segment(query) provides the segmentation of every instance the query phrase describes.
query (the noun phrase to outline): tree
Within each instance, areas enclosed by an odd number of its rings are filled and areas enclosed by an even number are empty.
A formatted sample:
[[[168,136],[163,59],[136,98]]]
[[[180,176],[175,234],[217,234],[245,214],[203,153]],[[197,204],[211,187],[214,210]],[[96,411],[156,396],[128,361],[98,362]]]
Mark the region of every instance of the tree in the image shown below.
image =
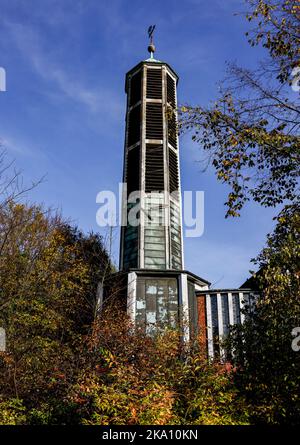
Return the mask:
[[[299,89],[297,85],[300,69],[299,61],[300,49],[300,15],[298,2],[294,0],[245,0],[252,10],[246,14],[247,21],[258,24],[247,35],[251,46],[261,44],[267,49],[269,56],[266,60],[261,62],[255,71],[242,68],[232,63],[228,65],[228,76],[222,83],[219,97],[212,107],[208,108],[185,105],[179,111],[181,131],[191,131],[193,140],[200,144],[208,155],[208,161],[214,166],[219,180],[229,185],[231,189],[228,195],[226,216],[239,216],[242,208],[246,201],[253,199],[264,206],[275,206],[288,200],[291,202],[297,197],[300,166],[300,143],[299,139],[300,115]],[[296,78],[290,77],[294,73]]]
[[[77,229],[71,227],[63,221],[61,217],[38,206],[28,206],[10,202],[0,213],[0,240],[2,247],[0,259],[0,325],[5,328],[7,339],[7,351],[0,356],[0,393],[4,400],[14,399],[23,401],[28,410],[33,409],[38,411],[43,404],[49,407],[43,411],[48,415],[58,402],[62,405],[63,394],[67,391],[69,382],[80,368],[78,353],[84,338],[90,331],[94,315],[97,283],[107,269],[108,257],[100,237],[92,234],[84,235]]]
[[[258,256],[255,261],[261,270],[258,279],[259,286],[263,296],[257,303],[255,311],[246,310],[246,322],[233,331],[229,343],[229,349],[234,351],[234,361],[237,368],[235,375],[235,382],[238,388],[245,396],[253,408],[252,422],[261,422],[299,424],[300,418],[300,353],[293,350],[292,345],[293,338],[292,333],[293,329],[300,326],[300,202],[286,207],[277,218],[277,224],[273,233],[268,236],[267,245]]]

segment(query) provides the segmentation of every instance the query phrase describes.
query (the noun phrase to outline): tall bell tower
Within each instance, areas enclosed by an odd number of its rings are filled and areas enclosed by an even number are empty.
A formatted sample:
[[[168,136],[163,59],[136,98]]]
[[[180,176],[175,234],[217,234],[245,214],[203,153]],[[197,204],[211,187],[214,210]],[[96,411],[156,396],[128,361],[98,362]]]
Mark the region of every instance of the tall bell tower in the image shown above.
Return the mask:
[[[155,48],[153,41],[153,27],[149,27],[150,43],[148,49],[151,57],[140,62],[126,74],[125,89],[127,96],[123,179],[124,187],[122,205],[122,224],[120,246],[120,271],[128,275],[127,286],[127,310],[133,322],[146,325],[146,331],[151,331],[158,324],[163,325],[172,323],[178,319],[179,313],[185,313],[191,326],[195,324],[197,315],[195,289],[207,289],[208,282],[184,270],[179,152],[179,144],[177,130],[177,91],[178,75],[168,64],[154,58]],[[185,331],[187,336],[190,327]]]
[[[120,269],[125,270],[131,268],[164,270],[169,269],[183,269],[182,226],[180,193],[179,148],[177,130],[177,95],[176,91],[178,76],[169,65],[154,58],[155,47],[152,41],[149,46],[150,58],[141,62],[127,73],[125,89],[127,96],[126,127],[123,182],[127,184],[127,189],[123,196],[123,218],[129,218],[129,212],[137,201],[140,208],[139,223],[136,227],[128,222],[122,230],[121,239]],[[128,203],[128,199],[133,192],[137,192],[132,200]]]

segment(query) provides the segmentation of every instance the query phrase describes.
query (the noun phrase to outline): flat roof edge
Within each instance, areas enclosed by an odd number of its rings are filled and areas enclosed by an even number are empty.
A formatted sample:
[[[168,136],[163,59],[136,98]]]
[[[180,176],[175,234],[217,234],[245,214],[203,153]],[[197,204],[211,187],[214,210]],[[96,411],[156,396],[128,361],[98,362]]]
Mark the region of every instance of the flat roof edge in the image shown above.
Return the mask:
[[[194,281],[197,281],[207,285],[208,285],[212,284],[207,280],[206,280],[191,272],[190,271],[181,269],[182,270],[170,269],[161,270],[157,269],[142,269],[132,268],[127,271],[129,272],[134,272],[138,274],[143,274],[158,275],[169,274],[173,275],[186,274],[190,277],[194,279]]]
[[[260,292],[254,289],[248,288],[231,288],[229,289],[211,289],[203,291],[199,290],[195,291],[197,292],[195,293],[217,294],[215,293],[228,293],[228,292],[232,293],[247,292],[260,293]]]

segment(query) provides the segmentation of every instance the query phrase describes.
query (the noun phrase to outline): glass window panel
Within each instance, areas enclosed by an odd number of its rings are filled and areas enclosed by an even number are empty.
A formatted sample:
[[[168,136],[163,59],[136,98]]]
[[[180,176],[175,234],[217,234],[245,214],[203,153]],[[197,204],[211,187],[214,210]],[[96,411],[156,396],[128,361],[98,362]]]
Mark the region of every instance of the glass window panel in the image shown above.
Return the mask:
[[[223,327],[224,333],[226,336],[229,332],[229,311],[228,294],[222,294],[221,297],[222,313]]]
[[[233,318],[234,324],[239,324],[241,323],[240,310],[239,294],[238,293],[234,293],[233,295],[232,293],[233,311]]]

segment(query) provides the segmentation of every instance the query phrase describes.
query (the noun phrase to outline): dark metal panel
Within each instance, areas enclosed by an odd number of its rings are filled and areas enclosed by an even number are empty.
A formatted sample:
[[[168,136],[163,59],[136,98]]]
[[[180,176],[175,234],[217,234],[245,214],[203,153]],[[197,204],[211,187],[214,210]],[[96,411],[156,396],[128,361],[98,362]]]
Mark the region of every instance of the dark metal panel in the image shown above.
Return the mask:
[[[140,105],[138,105],[132,109],[129,113],[128,118],[129,119],[128,126],[128,147],[135,144],[135,143],[139,142],[140,138],[140,131],[141,109]]]
[[[129,102],[130,106],[132,106],[136,104],[137,102],[141,100],[141,71],[138,72],[132,76],[130,83],[130,98]]]
[[[148,67],[147,72],[147,81],[146,96],[147,98],[156,99],[162,99],[162,73],[161,69],[149,69]]]
[[[127,183],[127,195],[129,196],[131,192],[138,191],[140,188],[140,146],[137,146],[127,152],[127,158],[126,181]]]
[[[128,224],[124,229],[124,239],[123,262],[123,268],[126,270],[132,268],[138,267],[138,227],[135,227]],[[127,211],[128,213],[134,204],[129,203],[127,207]]]
[[[169,185],[170,189],[170,193],[171,193],[178,190],[179,188],[179,174],[178,155],[173,150],[169,149],[169,179],[170,183]]]

